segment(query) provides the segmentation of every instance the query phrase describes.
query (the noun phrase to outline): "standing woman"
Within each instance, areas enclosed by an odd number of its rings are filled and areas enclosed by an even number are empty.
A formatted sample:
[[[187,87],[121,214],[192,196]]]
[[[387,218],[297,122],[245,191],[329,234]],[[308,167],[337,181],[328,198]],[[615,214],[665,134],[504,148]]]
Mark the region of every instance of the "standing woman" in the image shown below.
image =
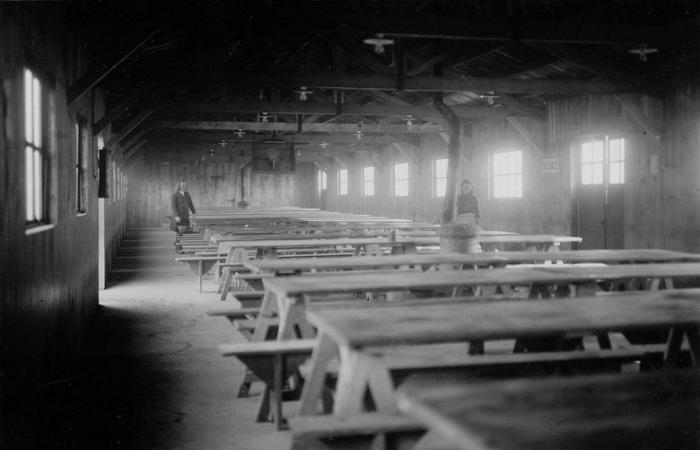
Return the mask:
[[[479,225],[480,223],[480,206],[478,197],[474,193],[473,187],[471,181],[468,179],[464,179],[461,184],[459,193],[456,201],[457,223]]]
[[[177,191],[172,195],[171,200],[172,212],[174,221],[171,227],[178,235],[182,235],[190,225],[189,216],[190,210],[193,214],[197,214],[191,198],[187,190],[187,184],[183,179],[177,182]]]

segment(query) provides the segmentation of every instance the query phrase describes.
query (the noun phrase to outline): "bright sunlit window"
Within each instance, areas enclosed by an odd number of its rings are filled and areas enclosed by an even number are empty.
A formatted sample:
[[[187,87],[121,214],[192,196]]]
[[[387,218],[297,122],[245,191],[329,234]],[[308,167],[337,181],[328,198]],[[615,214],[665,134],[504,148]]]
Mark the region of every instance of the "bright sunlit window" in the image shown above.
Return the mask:
[[[394,196],[408,196],[409,192],[409,176],[408,163],[397,163],[393,165],[393,176]]]
[[[344,196],[348,195],[348,169],[338,169],[337,175],[338,185],[338,196]]]
[[[23,81],[24,95],[25,147],[25,218],[28,223],[40,223],[45,221],[47,217],[46,198],[46,181],[48,159],[45,154],[43,143],[42,108],[42,89],[41,82],[29,69],[25,69]]]
[[[436,197],[444,197],[446,193],[447,178],[448,160],[447,158],[442,158],[434,160],[434,192]]]
[[[623,184],[625,181],[625,172],[624,168],[625,154],[625,142],[623,138],[608,139],[609,157],[608,161],[609,173],[609,184]]]
[[[625,171],[624,167],[625,157],[625,142],[623,138],[610,138],[606,135],[604,138],[581,143],[581,185],[594,185],[603,184],[607,176],[607,182],[610,184],[623,184],[625,179]],[[607,175],[605,169],[607,165]]]
[[[319,170],[317,175],[318,189],[319,194],[320,194],[327,189],[327,175],[326,171],[322,170]]]
[[[363,188],[362,193],[365,196],[373,196],[375,192],[375,183],[374,177],[375,175],[373,166],[367,166],[362,168],[362,184]]]
[[[498,152],[493,155],[493,192],[494,198],[522,198],[523,173],[522,156],[522,151],[509,151],[507,152]]]
[[[604,141],[584,142],[581,147],[581,184],[587,185],[603,183],[604,161]]]

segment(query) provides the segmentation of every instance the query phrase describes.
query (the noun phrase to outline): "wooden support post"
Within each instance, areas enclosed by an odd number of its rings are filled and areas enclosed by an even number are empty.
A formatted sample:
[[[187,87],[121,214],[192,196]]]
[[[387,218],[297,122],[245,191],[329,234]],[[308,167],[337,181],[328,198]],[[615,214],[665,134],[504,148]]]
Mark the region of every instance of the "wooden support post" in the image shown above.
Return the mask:
[[[455,215],[455,203],[457,183],[457,175],[459,171],[461,152],[461,143],[462,137],[460,120],[457,116],[444,102],[442,93],[434,94],[433,103],[435,107],[445,118],[448,124],[449,141],[448,142],[448,170],[446,184],[446,191],[443,207],[442,224],[451,223]]]

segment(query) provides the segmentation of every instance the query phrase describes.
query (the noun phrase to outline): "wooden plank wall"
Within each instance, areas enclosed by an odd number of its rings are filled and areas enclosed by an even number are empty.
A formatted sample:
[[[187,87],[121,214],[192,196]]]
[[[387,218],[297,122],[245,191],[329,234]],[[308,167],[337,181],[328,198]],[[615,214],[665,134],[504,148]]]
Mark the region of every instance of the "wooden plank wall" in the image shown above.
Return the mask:
[[[89,175],[87,214],[76,214],[74,143],[73,121],[78,113],[91,124],[93,120],[93,102],[100,105],[100,99],[89,93],[71,107],[67,106],[64,87],[86,71],[84,56],[66,41],[64,6],[60,3],[46,4],[39,9],[30,4],[17,3],[0,6],[0,135],[0,200],[3,205],[0,222],[0,330],[1,404],[18,398],[24,404],[31,404],[35,394],[41,393],[40,385],[74,374],[76,358],[98,302],[98,266],[97,262],[98,230],[97,181]],[[31,235],[25,234],[23,191],[24,181],[23,123],[21,113],[21,80],[24,67],[29,67],[46,79],[55,105],[55,130],[52,134],[51,207],[51,228]],[[74,59],[65,62],[66,53],[72,53]],[[89,142],[89,153],[95,150],[94,142]]]
[[[515,231],[523,233],[572,233],[573,171],[572,147],[590,135],[619,134],[625,138],[627,151],[626,180],[624,189],[625,247],[656,247],[700,252],[700,237],[696,231],[700,225],[700,157],[697,152],[700,147],[700,96],[696,80],[678,80],[675,88],[662,98],[631,96],[646,117],[646,122],[663,132],[659,139],[645,129],[613,95],[588,95],[549,102],[546,121],[542,122],[526,118],[520,118],[534,141],[534,145],[505,120],[493,120],[475,123],[470,136],[465,136],[463,151],[467,164],[463,159],[461,174],[471,179],[481,200],[483,224],[485,228]],[[442,200],[432,195],[432,159],[446,155],[445,142],[435,137],[426,137],[409,161],[412,187],[409,198],[396,198],[391,195],[391,164],[407,160],[407,155],[388,145],[374,159],[362,152],[343,158],[343,166],[349,170],[349,196],[337,196],[337,165],[328,171],[327,209],[399,217],[431,222],[439,221]],[[490,158],[493,152],[511,149],[523,149],[525,171],[523,199],[494,199],[490,190]],[[363,165],[376,165],[377,194],[372,198],[360,196],[360,172]],[[559,172],[546,173],[543,169],[543,158],[559,159]]]
[[[235,207],[236,203],[241,200],[241,162],[224,157],[218,157],[193,160],[190,156],[166,161],[156,161],[148,160],[138,169],[130,173],[129,186],[129,193],[127,197],[128,225],[138,227],[152,227],[167,226],[171,212],[170,199],[175,190],[178,179],[185,179],[188,183],[188,191],[192,197],[195,208],[216,207]],[[295,178],[294,174],[253,172],[248,168],[244,172],[245,200],[252,206],[287,206],[294,205],[298,199],[295,193]]]

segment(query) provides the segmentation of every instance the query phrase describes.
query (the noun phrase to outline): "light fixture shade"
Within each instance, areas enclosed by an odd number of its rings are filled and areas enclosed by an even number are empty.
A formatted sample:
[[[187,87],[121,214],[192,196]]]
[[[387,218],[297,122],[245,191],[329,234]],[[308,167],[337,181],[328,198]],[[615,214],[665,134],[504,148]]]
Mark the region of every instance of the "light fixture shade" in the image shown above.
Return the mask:
[[[374,46],[374,51],[378,54],[384,53],[385,50],[384,47],[385,46],[394,44],[394,40],[389,38],[384,38],[383,34],[376,34],[375,37],[364,39],[363,43]]]

